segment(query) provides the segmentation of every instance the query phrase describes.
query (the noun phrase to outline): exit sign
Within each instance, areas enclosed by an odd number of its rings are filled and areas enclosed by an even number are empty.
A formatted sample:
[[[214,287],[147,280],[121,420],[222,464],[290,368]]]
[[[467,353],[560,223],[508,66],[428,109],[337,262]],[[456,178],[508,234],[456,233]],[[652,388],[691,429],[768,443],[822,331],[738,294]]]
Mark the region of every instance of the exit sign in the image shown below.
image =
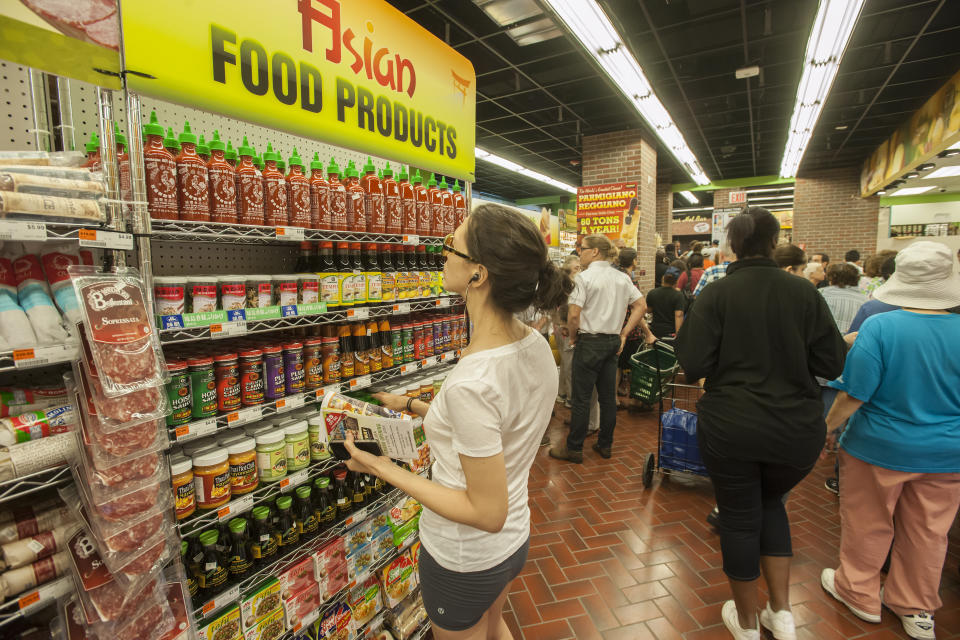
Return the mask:
[[[746,192],[742,190],[738,191],[733,191],[729,192],[729,204],[745,204],[747,200]]]

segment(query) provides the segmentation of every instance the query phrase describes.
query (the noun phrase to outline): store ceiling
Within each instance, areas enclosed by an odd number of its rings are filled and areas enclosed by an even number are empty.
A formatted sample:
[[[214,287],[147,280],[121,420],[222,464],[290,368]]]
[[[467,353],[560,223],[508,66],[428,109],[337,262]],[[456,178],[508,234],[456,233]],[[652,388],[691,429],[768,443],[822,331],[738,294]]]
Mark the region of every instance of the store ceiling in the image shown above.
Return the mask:
[[[776,174],[779,169],[809,30],[817,7],[817,0],[601,0],[710,178],[716,180]],[[559,32],[535,0],[389,0],[394,5],[471,60],[477,71],[477,145],[575,186],[580,182],[580,136],[643,126],[638,116],[589,61],[576,42]],[[955,0],[867,0],[835,83],[801,167],[802,171],[858,164],[960,68],[960,3]],[[552,192],[550,187],[478,161],[477,188],[511,199],[539,196]],[[660,148],[660,175],[672,182],[687,182],[688,178],[664,150]],[[745,80],[734,78],[736,68],[759,65],[761,75]]]

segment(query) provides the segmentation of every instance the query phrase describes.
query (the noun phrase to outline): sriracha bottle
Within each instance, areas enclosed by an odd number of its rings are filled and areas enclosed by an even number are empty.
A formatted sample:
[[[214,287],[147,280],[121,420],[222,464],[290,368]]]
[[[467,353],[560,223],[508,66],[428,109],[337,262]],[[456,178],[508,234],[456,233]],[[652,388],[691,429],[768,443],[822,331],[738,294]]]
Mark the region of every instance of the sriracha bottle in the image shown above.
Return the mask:
[[[206,164],[196,152],[197,138],[192,132],[189,122],[185,122],[183,131],[179,136],[181,150],[177,158],[178,197],[181,220],[202,221],[210,221],[211,217],[210,211],[208,170]]]
[[[265,194],[264,203],[265,225],[270,226],[285,226],[289,224],[287,208],[287,192],[284,177],[277,165],[280,160],[279,154],[273,151],[272,144],[268,143],[267,151],[262,155],[265,166],[263,172],[264,190]]]
[[[253,162],[255,151],[248,143],[245,135],[238,151],[240,162],[236,171],[236,177],[239,211],[239,223],[247,225],[264,225],[264,196],[262,175]]]
[[[176,164],[173,156],[163,145],[164,130],[158,122],[156,112],[152,110],[149,123],[143,126],[143,132],[146,137],[144,152],[144,163],[148,208],[151,219],[178,220],[178,208],[176,184]]]
[[[429,225],[429,232],[425,235],[435,236],[444,235],[442,231],[443,209],[443,204],[441,191],[437,188],[437,184],[435,174],[432,174],[427,186],[427,194],[430,207]]]
[[[416,233],[421,236],[427,236],[431,235],[431,212],[428,192],[425,186],[423,186],[420,171],[418,170],[413,179],[413,186],[417,224]]]
[[[384,170],[384,178],[382,183],[385,202],[386,221],[385,230],[386,234],[398,235],[402,233],[402,209],[400,199],[400,187],[397,181],[393,177],[393,172],[388,162]]]
[[[417,219],[415,195],[413,186],[409,181],[406,168],[401,165],[401,169],[398,178],[398,182],[401,211],[401,234],[417,235]]]
[[[304,173],[305,165],[299,156],[295,146],[289,160],[290,172],[286,177],[288,197],[288,210],[289,222],[293,227],[311,228],[310,184]]]
[[[212,139],[209,144],[210,158],[208,165],[208,170],[210,185],[209,189],[211,216],[212,222],[229,223],[238,223],[236,184],[236,171],[225,158],[226,149],[219,136],[219,132],[215,129]]]
[[[330,210],[330,189],[328,181],[323,177],[324,165],[319,158],[319,154],[315,152],[314,158],[310,165],[311,171],[311,176],[309,181],[310,189],[311,223],[312,228],[323,230],[332,230]]]
[[[368,155],[367,163],[364,167],[364,175],[359,183],[364,193],[364,208],[367,230],[373,233],[385,233],[385,208],[383,188],[371,159]]]

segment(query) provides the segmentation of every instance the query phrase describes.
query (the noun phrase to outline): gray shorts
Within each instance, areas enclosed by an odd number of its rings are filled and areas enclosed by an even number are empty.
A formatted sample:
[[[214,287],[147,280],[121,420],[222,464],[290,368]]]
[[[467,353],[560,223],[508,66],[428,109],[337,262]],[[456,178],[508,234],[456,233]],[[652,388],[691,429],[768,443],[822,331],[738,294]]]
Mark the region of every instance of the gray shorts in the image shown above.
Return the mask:
[[[427,614],[432,624],[449,631],[462,631],[475,626],[504,590],[522,572],[529,550],[529,538],[520,548],[504,561],[492,568],[474,572],[455,572],[442,567],[433,559],[425,546],[420,546],[419,567],[422,595]]]

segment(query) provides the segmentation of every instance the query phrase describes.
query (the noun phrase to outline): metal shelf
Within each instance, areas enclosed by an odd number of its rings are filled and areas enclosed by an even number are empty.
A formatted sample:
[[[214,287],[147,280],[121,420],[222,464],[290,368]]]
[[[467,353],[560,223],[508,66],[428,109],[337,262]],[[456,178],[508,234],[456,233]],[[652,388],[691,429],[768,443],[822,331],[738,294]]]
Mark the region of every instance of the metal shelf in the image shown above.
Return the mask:
[[[24,476],[5,481],[0,483],[0,504],[42,491],[46,489],[69,483],[73,481],[69,466],[61,465],[53,468],[43,470]]]
[[[345,382],[250,407],[229,414],[198,420],[168,429],[168,437],[173,442],[185,442],[230,428],[246,425],[274,415],[295,409],[303,406],[320,402],[328,392],[344,392],[360,390],[381,382],[446,363],[453,363],[459,356],[461,350],[451,350],[422,360],[404,364],[364,376],[357,377]]]
[[[317,326],[350,320],[391,316],[391,315],[458,307],[464,304],[463,298],[456,296],[438,296],[380,305],[352,307],[348,309],[335,309],[322,314],[283,317],[266,320],[247,321],[246,334],[268,332],[301,327]],[[158,331],[162,345],[173,344],[211,338],[210,326],[163,329]]]
[[[0,351],[0,373],[8,371],[22,370],[50,366],[69,362],[79,357],[79,347],[78,343],[31,347],[6,351]]]
[[[0,629],[17,620],[29,616],[51,604],[74,589],[72,578],[66,575],[21,594],[17,598],[12,598],[0,606]]]
[[[239,244],[288,244],[292,242],[309,241],[355,242],[389,244],[409,244],[442,245],[443,238],[371,233],[325,231],[292,227],[279,227],[284,230],[283,235],[277,236],[278,227],[208,222],[176,221],[153,219],[151,223],[151,232],[150,237],[154,239],[184,242],[217,242]]]

